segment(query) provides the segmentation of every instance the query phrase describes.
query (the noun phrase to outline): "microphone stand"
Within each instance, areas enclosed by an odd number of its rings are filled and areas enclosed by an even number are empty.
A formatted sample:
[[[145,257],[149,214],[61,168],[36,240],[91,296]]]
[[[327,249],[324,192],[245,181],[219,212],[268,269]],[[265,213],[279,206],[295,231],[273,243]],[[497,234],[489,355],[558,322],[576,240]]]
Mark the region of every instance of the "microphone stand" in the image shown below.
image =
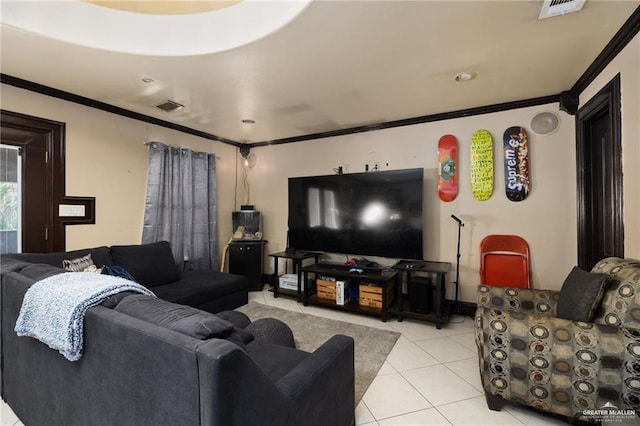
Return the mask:
[[[461,257],[460,250],[461,228],[465,225],[459,218],[452,214],[451,217],[458,225],[457,253],[456,258],[456,270],[455,291],[455,297],[454,312],[459,313],[460,309],[458,298],[459,288],[459,279],[460,257]]]

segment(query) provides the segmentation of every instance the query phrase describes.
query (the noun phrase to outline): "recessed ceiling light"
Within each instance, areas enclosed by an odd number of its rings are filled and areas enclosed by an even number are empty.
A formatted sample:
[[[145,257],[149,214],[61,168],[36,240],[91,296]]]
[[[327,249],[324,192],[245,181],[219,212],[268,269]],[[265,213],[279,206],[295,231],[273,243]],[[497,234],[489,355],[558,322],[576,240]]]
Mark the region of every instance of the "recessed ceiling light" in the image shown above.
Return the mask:
[[[155,80],[151,78],[142,78],[141,81],[148,84],[151,84],[155,82]]]
[[[255,120],[251,119],[242,119],[242,123],[245,124],[255,124]]]
[[[468,81],[473,79],[478,75],[474,72],[461,72],[455,76],[455,81],[459,82],[463,82]]]

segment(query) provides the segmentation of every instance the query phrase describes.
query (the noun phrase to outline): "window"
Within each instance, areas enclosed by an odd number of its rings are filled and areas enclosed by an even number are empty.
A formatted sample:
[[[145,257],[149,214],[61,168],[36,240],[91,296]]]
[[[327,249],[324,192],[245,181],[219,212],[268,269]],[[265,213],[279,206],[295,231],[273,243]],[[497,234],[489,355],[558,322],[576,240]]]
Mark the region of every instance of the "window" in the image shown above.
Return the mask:
[[[17,253],[21,252],[21,230],[22,226],[21,221],[21,174],[20,148],[15,146],[5,145],[0,145],[0,254],[7,253]]]

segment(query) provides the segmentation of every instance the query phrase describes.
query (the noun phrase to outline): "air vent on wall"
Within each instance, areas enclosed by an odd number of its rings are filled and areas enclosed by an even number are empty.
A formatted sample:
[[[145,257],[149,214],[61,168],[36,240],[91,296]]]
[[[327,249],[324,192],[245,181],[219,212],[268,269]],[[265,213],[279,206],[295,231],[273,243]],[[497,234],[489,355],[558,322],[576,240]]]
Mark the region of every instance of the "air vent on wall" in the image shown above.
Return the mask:
[[[582,9],[586,0],[545,0],[542,7],[539,17],[539,19],[543,19],[560,15],[564,15],[569,13],[576,12]]]
[[[156,107],[166,112],[171,112],[180,109],[184,107],[184,105],[178,103],[170,100],[167,100],[167,101],[158,105],[156,105]]]

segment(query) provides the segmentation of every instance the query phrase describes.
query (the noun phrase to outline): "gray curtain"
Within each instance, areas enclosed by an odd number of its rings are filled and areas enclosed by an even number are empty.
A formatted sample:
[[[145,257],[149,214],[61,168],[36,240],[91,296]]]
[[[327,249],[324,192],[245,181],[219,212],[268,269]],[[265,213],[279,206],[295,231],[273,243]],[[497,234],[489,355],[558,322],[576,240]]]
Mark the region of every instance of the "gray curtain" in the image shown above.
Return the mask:
[[[184,270],[209,269],[217,269],[218,262],[215,155],[193,151],[189,149],[171,147],[158,142],[150,142],[149,147],[149,161],[145,210],[142,243],[149,243],[166,240],[170,242],[176,261]]]

